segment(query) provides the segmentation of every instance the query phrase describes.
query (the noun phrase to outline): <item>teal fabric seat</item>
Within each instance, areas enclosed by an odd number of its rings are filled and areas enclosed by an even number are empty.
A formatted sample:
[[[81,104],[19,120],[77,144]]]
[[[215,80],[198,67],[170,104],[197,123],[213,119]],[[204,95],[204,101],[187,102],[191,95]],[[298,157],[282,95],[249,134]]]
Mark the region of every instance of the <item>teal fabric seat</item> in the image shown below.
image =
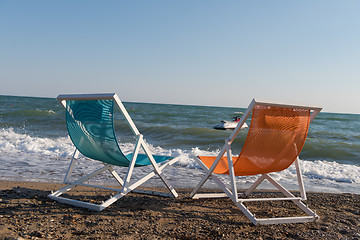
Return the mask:
[[[121,150],[118,144],[114,128],[114,111],[114,100],[110,99],[105,100],[70,100],[66,101],[66,120],[69,136],[76,147],[84,156],[110,164],[124,167],[128,167],[132,158],[133,153],[125,155]],[[146,154],[138,154],[135,165],[135,167],[146,166],[152,164]],[[153,155],[154,159],[158,163],[171,159],[173,157],[167,156]]]

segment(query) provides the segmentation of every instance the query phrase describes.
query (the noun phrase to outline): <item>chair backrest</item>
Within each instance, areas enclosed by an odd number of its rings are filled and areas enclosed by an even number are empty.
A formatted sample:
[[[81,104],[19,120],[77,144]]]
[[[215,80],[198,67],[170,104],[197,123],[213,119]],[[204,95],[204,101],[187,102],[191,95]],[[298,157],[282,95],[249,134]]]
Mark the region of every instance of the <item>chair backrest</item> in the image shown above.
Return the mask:
[[[84,156],[110,164],[121,166],[129,166],[129,161],[120,149],[116,138],[113,119],[114,103],[114,99],[103,99],[101,100],[66,100],[66,122],[69,135],[72,141],[76,147]]]
[[[286,106],[258,105],[256,103],[253,109],[251,122],[248,134],[241,152],[234,163],[234,167],[235,175],[254,175],[281,171],[289,167],[296,159],[299,155],[304,145],[308,132],[310,121],[310,109],[308,109]]]

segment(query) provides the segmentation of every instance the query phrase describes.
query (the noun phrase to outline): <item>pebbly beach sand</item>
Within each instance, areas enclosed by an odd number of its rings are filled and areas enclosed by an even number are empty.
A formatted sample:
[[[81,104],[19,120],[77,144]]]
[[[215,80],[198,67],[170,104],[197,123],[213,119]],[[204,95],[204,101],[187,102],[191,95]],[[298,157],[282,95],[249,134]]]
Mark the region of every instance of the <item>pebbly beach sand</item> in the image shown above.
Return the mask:
[[[51,191],[60,188],[60,184],[25,182],[0,181],[0,240],[7,239],[360,239],[360,195],[352,194],[308,193],[307,203],[311,209],[315,210],[321,218],[317,223],[270,225],[254,226],[236,206],[228,199],[208,199],[194,200],[187,197],[191,190],[179,190],[180,195],[177,199],[131,193],[101,212],[94,212],[56,202],[46,197]],[[265,214],[278,216],[287,214],[293,211],[292,206],[285,203],[269,203],[251,204],[251,209],[259,215]],[[108,194],[104,189],[96,192],[89,188],[77,187],[73,194],[84,199],[98,201]],[[255,194],[261,195],[266,194],[259,192]]]

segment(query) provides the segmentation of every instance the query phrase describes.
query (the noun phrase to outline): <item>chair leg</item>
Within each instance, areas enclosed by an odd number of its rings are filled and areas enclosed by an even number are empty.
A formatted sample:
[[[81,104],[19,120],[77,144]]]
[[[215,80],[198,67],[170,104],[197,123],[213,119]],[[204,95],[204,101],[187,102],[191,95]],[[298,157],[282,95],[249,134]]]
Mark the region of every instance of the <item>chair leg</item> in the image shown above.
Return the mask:
[[[306,206],[301,200],[305,200],[302,198],[305,193],[300,197],[296,197],[290,192],[272,178],[267,174],[262,174],[249,189],[246,190],[244,194],[246,196],[250,195],[262,182],[266,179],[272,184],[281,192],[286,196],[283,198],[241,198],[236,199],[233,192],[230,191],[221,180],[211,173],[207,175],[209,175],[225,193],[225,194],[218,193],[200,194],[196,192],[200,189],[194,189],[190,196],[195,199],[202,198],[212,198],[228,196],[235,204],[249,219],[254,225],[261,224],[269,224],[292,223],[296,223],[313,222],[318,220],[319,216],[313,211]],[[243,204],[246,202],[250,202],[253,201],[291,201],[299,207],[307,216],[294,217],[270,218],[256,218],[254,214]],[[202,163],[200,159],[198,162],[203,169],[207,171],[211,171]],[[303,184],[300,184],[300,193],[303,188]],[[302,178],[298,181],[302,182]],[[204,182],[209,178],[207,177]],[[235,187],[232,188],[236,188],[236,184]]]
[[[79,155],[79,152],[76,148],[74,152],[70,163],[66,174],[64,179],[63,183],[67,183],[71,177],[73,170],[75,166],[76,159],[77,159]]]
[[[168,165],[171,165],[177,161],[179,159],[173,159],[164,164],[163,163],[163,167],[161,167],[157,164],[150,151],[142,137],[142,135],[140,135],[139,140],[142,147],[145,153],[148,157],[154,169],[154,171],[159,177],[168,189],[172,195],[174,197],[178,197],[178,194],[171,184],[169,183],[162,172],[163,168]]]
[[[236,183],[236,178],[235,174],[233,161],[232,159],[232,155],[230,147],[230,145],[228,145],[227,157],[228,161],[230,180],[230,182],[232,189],[231,188],[232,192],[231,199],[235,202],[237,202],[238,198],[238,195]]]
[[[190,194],[190,198],[193,198],[194,196],[209,178],[212,175],[215,168],[222,157],[223,157],[229,146],[227,142],[228,142],[228,139],[226,139],[223,147],[215,160],[210,168],[207,168],[207,167],[202,161],[195,158],[195,159],[199,164],[205,171],[205,175],[200,181],[198,184]]]
[[[138,190],[137,188],[150,179],[158,174],[153,170],[145,176],[137,181],[133,183],[127,187],[126,191],[124,191],[125,194],[132,191],[142,193],[148,194],[155,195],[170,197],[177,197],[177,193],[174,189],[174,192],[168,193],[154,191],[142,190]],[[169,165],[171,165],[177,161],[177,159],[172,159],[174,160],[169,161],[166,163],[159,166],[159,169],[162,170]]]
[[[118,182],[122,187],[124,184],[123,180],[121,178],[117,173],[111,166],[108,171],[112,174],[112,175]]]
[[[131,178],[133,173],[135,162],[137,154],[134,154],[134,161],[131,162],[124,180],[118,175],[111,165],[107,165],[73,182],[68,181],[74,168],[76,159],[73,157],[69,166],[69,168],[65,178],[67,185],[60,189],[48,195],[48,197],[57,201],[79,207],[83,207],[92,210],[97,211],[101,211],[124,196],[128,193],[132,191],[140,193],[170,197],[178,197],[177,193],[161,174],[162,170],[166,167],[175,163],[179,159],[173,159],[160,166],[156,165],[158,169],[158,172],[154,170],[141,179],[134,183],[130,183]],[[78,185],[110,190],[118,192],[116,194],[105,201],[101,204],[95,204],[86,202],[63,197],[61,195],[69,191]],[[109,171],[119,184],[122,188],[111,188],[95,185],[85,184],[85,182],[98,175],[105,171]],[[146,190],[135,189],[156,175],[158,174],[170,191],[170,193],[166,193]],[[77,154],[75,151],[74,156]]]
[[[245,193],[246,196],[250,194],[262,181],[266,179],[273,185],[281,192],[286,196],[283,198],[269,198],[239,199],[235,203],[240,209],[251,221],[254,225],[261,224],[268,224],[291,223],[296,223],[313,222],[318,220],[320,216],[317,216],[315,212],[310,209],[301,201],[303,197],[296,197],[290,192],[277,182],[268,174],[263,174]],[[251,201],[291,201],[299,207],[307,216],[294,217],[270,218],[256,218],[254,214],[252,214],[250,210],[242,203],[246,202],[250,202]]]
[[[253,190],[255,190],[255,189],[258,185],[262,183],[262,182],[265,178],[265,177],[264,173],[262,176],[261,174],[261,177],[257,179],[253,185],[244,193],[246,197],[247,196],[250,195]]]
[[[205,198],[218,198],[227,197],[232,198],[233,194],[233,193],[217,176],[211,172],[210,174],[210,169],[200,160],[196,158],[196,162],[203,168],[203,170],[207,172],[207,174],[202,178],[201,182],[204,182],[200,185],[199,185],[191,192],[189,197],[194,199]],[[203,185],[209,178],[210,176],[218,186],[222,189],[224,193],[197,193]]]
[[[300,160],[299,157],[295,160],[295,164],[297,175],[298,181],[300,193],[303,200],[306,200],[306,193],[303,181],[302,173],[300,164]]]
[[[104,209],[101,205],[94,204],[82,201],[72,199],[63,197],[61,197],[61,195],[69,191],[73,188],[79,185],[90,186],[94,187],[103,188],[103,187],[92,185],[85,184],[83,183],[94,177],[106,171],[111,169],[111,165],[105,165],[105,166],[81,178],[74,182],[69,183],[69,184],[62,188],[48,195],[48,197],[54,200],[64,203],[69,204],[74,206],[87,208],[91,210],[100,211]]]

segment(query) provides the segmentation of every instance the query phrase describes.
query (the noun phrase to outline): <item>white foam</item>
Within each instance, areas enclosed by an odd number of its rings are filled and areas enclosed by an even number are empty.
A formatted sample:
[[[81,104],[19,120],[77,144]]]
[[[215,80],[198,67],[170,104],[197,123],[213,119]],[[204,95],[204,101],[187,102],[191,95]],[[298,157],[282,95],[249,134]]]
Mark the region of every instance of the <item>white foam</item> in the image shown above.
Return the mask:
[[[308,178],[323,179],[327,179],[332,181],[348,183],[355,183],[360,184],[360,166],[344,164],[340,164],[336,162],[321,161],[309,162],[307,160],[304,164],[305,169],[304,173]]]
[[[41,113],[45,113],[53,115],[57,115],[58,114],[54,111],[50,109],[51,110],[47,110],[35,109],[35,111]]]
[[[17,133],[11,128],[7,129],[0,129],[0,150],[3,154],[10,153],[14,154],[15,153],[23,154],[36,153],[56,157],[60,156],[65,157],[70,156],[74,150],[74,148],[69,138],[67,137],[60,138],[54,139],[49,138],[33,137],[29,135],[21,133]]]
[[[1,179],[16,180],[32,180],[61,181],[66,171],[70,159],[74,151],[74,147],[68,137],[50,138],[43,138],[15,132],[13,129],[0,129],[0,161],[1,165],[0,172]],[[319,161],[301,161],[302,170],[306,188],[311,191],[344,192],[360,193],[360,166],[317,160]],[[149,144],[150,151],[154,154],[167,155],[180,158],[173,168],[168,168],[165,172],[176,187],[194,187],[203,175],[203,172],[194,159],[199,155],[217,155],[219,151],[210,151],[202,150],[196,147],[189,150],[179,149],[167,149]],[[272,175],[275,179],[280,181],[283,185],[293,190],[297,190],[296,174],[295,167],[292,166],[287,169],[279,173],[273,173]],[[237,177],[236,181],[240,184],[240,188],[245,188],[255,181],[257,176],[250,177]],[[96,162],[92,161],[77,170],[77,174],[80,176],[96,168]],[[132,152],[135,143],[125,143],[120,145],[121,149],[126,153]],[[139,168],[140,175],[150,169],[147,167]],[[226,182],[230,182],[227,176],[221,177]],[[158,182],[151,182],[151,184],[162,184]],[[267,188],[270,186],[265,184],[262,188]],[[208,184],[208,188],[216,185]],[[120,170],[121,173],[126,170]],[[102,180],[106,181],[106,177]]]

